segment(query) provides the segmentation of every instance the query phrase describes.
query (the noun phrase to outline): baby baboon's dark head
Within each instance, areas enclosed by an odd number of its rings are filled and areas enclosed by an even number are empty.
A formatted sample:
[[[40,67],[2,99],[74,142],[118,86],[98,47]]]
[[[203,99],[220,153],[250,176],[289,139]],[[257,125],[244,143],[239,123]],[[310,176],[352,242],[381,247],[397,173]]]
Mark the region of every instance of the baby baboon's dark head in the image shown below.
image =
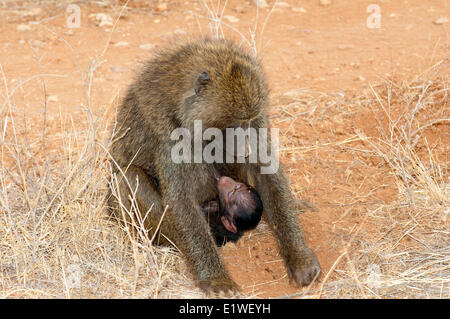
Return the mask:
[[[257,226],[261,219],[263,208],[262,202],[258,194],[255,189],[248,185],[234,181],[233,179],[225,176],[223,176],[218,179],[217,184],[219,192],[220,208],[220,216],[222,223],[228,231],[235,233],[242,232],[253,229]]]
[[[244,231],[250,230],[256,228],[262,217],[263,207],[262,202],[258,194],[254,188],[248,186],[248,190],[244,191],[244,193],[240,196],[238,195],[235,200],[237,208],[235,212],[235,216],[234,219],[237,229]]]

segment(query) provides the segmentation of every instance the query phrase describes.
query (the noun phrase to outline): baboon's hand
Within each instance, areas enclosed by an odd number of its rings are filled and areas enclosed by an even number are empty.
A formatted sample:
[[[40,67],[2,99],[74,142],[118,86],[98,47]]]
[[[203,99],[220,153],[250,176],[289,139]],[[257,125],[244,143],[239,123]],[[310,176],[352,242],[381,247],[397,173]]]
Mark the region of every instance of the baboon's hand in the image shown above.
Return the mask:
[[[218,279],[202,280],[198,281],[198,286],[205,292],[209,294],[210,293],[218,293],[222,292],[227,294],[231,294],[240,291],[240,290],[237,284],[232,280],[227,278],[222,278],[224,279]]]
[[[321,269],[316,256],[310,249],[305,249],[307,250],[303,251],[297,256],[289,260],[287,266],[287,270],[289,278],[291,283],[294,283],[298,286],[304,286],[310,284],[320,273]]]

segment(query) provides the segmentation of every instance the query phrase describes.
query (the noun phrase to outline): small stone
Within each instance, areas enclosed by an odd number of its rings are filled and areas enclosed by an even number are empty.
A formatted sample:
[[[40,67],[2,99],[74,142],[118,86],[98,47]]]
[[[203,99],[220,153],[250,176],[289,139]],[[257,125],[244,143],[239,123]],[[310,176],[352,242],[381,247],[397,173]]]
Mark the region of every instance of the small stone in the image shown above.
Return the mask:
[[[113,26],[113,20],[111,16],[105,13],[94,13],[96,14],[91,14],[87,17],[94,19],[97,26],[98,25],[99,27],[108,26]]]
[[[45,47],[45,43],[43,41],[37,40],[34,40],[30,41],[31,46],[34,47],[39,48],[43,48]]]
[[[27,17],[34,17],[38,16],[42,14],[42,9],[38,7],[37,7],[30,10],[24,11],[22,12],[22,16]]]
[[[95,4],[100,7],[108,7],[106,6],[111,5],[106,1],[96,1]]]
[[[286,2],[278,2],[277,5],[277,7],[282,8],[289,8],[290,6],[290,4]]]
[[[118,65],[110,67],[110,71],[116,73],[124,73],[129,71],[129,69],[125,67]]]
[[[235,9],[236,12],[239,13],[243,13],[245,10],[246,9],[242,6],[237,6]]]
[[[355,46],[351,44],[340,44],[339,46],[338,44],[338,48],[339,50],[343,50],[354,49],[355,47]]]
[[[227,15],[223,17],[229,21],[229,22],[234,23],[238,22],[239,20],[240,19],[233,16],[229,15]]]
[[[140,49],[147,50],[151,50],[156,47],[154,46],[156,45],[149,43],[145,44],[143,44],[139,46]]]
[[[51,95],[47,97],[47,103],[50,102],[58,102],[58,96],[56,95]]]
[[[450,21],[450,19],[446,17],[443,17],[439,18],[433,21],[434,24],[437,25],[441,25],[446,23]]]
[[[173,31],[174,34],[179,35],[184,35],[188,33],[184,30],[182,29],[181,29],[177,29]]]
[[[31,29],[31,27],[29,25],[25,24],[18,24],[16,28],[18,32],[23,32],[32,30]]]
[[[301,7],[293,7],[292,10],[294,12],[302,13],[306,13],[307,11],[305,8]]]
[[[156,19],[152,21],[157,24],[161,22],[161,20],[160,19]]]
[[[125,41],[120,41],[116,43],[113,45],[117,47],[128,46],[129,44],[129,43]]]
[[[267,8],[268,6],[267,2],[264,0],[254,0],[255,5],[259,8]]]
[[[162,11],[166,11],[167,9],[167,4],[165,3],[158,3],[156,7],[156,10],[162,12]]]
[[[331,4],[331,0],[319,0],[319,4],[322,6],[327,6]]]

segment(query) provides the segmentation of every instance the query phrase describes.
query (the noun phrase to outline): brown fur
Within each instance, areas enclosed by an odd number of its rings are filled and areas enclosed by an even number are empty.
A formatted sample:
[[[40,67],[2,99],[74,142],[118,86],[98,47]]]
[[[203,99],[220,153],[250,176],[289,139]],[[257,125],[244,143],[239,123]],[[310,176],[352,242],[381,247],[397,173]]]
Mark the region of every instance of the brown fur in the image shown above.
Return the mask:
[[[227,272],[221,259],[209,226],[202,213],[201,204],[218,196],[213,172],[215,168],[222,174],[247,183],[251,180],[263,201],[264,209],[263,217],[271,227],[279,242],[281,253],[285,261],[290,278],[298,285],[308,284],[320,270],[316,257],[306,244],[297,216],[291,191],[281,166],[277,174],[259,175],[260,164],[174,164],[171,159],[171,148],[177,142],[170,139],[171,132],[178,127],[192,128],[194,119],[203,120],[203,129],[214,127],[221,129],[251,124],[255,128],[268,127],[267,113],[268,99],[268,90],[263,72],[259,62],[252,58],[243,50],[224,40],[188,40],[161,51],[146,64],[134,83],[130,86],[117,114],[117,135],[111,149],[111,155],[122,169],[133,190],[138,176],[139,187],[136,197],[141,213],[145,213],[154,204],[147,223],[148,227],[156,228],[165,206],[169,206],[161,226],[161,233],[168,237],[184,255],[189,266],[200,286],[206,290],[228,290],[238,288]],[[120,196],[125,206],[130,204],[126,199],[129,193],[128,185],[122,180],[120,184]],[[150,166],[159,182],[157,186],[146,169]],[[109,203],[117,208],[116,193]],[[118,169],[114,167],[114,173],[120,175]],[[210,78],[201,75],[206,71]]]

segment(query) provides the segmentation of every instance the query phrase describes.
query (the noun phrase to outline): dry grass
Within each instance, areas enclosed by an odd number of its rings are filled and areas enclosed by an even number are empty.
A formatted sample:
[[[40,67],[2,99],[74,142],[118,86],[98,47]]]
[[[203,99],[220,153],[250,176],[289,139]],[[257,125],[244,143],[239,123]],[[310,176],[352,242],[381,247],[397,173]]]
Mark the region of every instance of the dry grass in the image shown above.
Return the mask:
[[[370,135],[363,133],[365,124],[360,124],[361,129],[356,131],[357,135],[364,143],[364,153],[370,161],[376,161],[379,168],[386,168],[386,173],[394,177],[397,194],[392,202],[368,206],[361,216],[360,226],[345,236],[346,244],[341,254],[322,282],[316,296],[330,298],[441,298],[448,299],[450,295],[450,235],[449,226],[450,202],[449,163],[448,159],[449,145],[450,109],[448,65],[448,60],[444,60],[408,84],[387,80],[377,87],[370,87],[366,95],[359,97],[355,104],[368,106],[372,110],[373,119],[376,123],[376,131]],[[436,138],[432,148],[428,139],[432,139]],[[354,194],[356,198],[363,194]],[[370,197],[365,201],[370,202]]]
[[[136,234],[121,228],[115,221],[109,220],[105,208],[105,196],[110,167],[107,152],[109,141],[108,119],[105,115],[94,116],[90,104],[90,80],[94,75],[92,66],[87,74],[87,106],[85,112],[87,125],[75,124],[72,118],[43,113],[41,125],[43,129],[49,117],[60,123],[58,131],[50,134],[41,129],[31,129],[22,107],[14,102],[15,92],[20,91],[21,84],[14,88],[9,88],[5,77],[2,86],[2,95],[5,99],[2,104],[0,194],[0,296],[5,297],[135,297],[194,297],[202,295],[184,275],[188,273],[178,253],[172,248],[153,247],[148,239],[137,238]],[[44,91],[44,101],[48,97]],[[42,76],[43,85],[46,79]]]

